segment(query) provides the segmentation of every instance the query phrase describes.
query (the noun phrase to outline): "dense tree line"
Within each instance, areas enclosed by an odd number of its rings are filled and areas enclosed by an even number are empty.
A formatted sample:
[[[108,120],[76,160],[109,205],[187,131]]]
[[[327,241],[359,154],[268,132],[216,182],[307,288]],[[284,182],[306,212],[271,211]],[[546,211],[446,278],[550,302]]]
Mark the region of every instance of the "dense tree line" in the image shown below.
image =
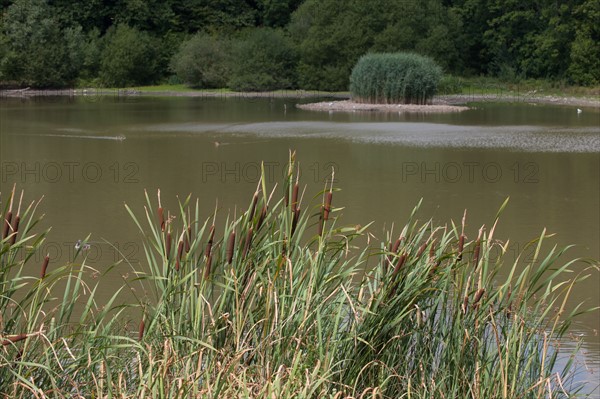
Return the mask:
[[[584,85],[600,85],[600,0],[217,0],[0,0],[0,83],[37,87],[55,87],[73,85],[129,86],[165,82],[181,82],[198,87],[228,87],[238,90],[264,90],[288,88],[347,90],[353,64],[367,52],[411,51],[433,57],[444,69],[445,73],[462,76],[489,75],[512,81],[539,78]]]

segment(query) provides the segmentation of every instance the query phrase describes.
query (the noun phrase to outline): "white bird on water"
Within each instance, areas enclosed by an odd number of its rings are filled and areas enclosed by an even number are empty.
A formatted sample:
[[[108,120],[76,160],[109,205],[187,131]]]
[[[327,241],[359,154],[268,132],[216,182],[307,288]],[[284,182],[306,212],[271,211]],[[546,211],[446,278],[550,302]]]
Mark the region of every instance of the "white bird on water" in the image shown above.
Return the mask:
[[[577,107],[577,112],[578,114],[582,113],[582,110],[578,108]]]

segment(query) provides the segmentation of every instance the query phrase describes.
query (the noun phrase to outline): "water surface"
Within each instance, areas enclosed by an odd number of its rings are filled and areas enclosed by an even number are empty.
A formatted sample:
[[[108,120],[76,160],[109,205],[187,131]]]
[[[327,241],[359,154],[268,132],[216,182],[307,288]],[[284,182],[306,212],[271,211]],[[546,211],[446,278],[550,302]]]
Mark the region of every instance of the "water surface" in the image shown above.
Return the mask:
[[[600,259],[600,110],[586,107],[579,115],[574,107],[540,105],[479,103],[467,112],[438,115],[425,114],[321,113],[295,109],[295,102],[304,100],[280,99],[97,97],[92,98],[35,98],[27,101],[0,99],[0,126],[1,192],[5,195],[15,181],[31,199],[45,196],[41,209],[46,214],[42,225],[54,227],[43,251],[51,254],[54,262],[67,262],[73,254],[74,242],[92,233],[91,265],[100,269],[126,255],[131,262],[117,271],[120,275],[142,267],[144,255],[140,246],[139,235],[124,208],[123,202],[142,213],[144,189],[153,194],[160,187],[165,205],[176,210],[176,197],[197,196],[208,218],[218,197],[222,214],[246,206],[258,180],[260,162],[265,160],[270,186],[281,181],[290,148],[297,150],[308,199],[322,188],[334,167],[337,186],[343,190],[335,196],[335,206],[343,206],[344,225],[365,224],[375,220],[371,233],[383,240],[383,229],[395,224],[397,231],[422,197],[424,202],[419,213],[422,220],[432,218],[438,223],[460,222],[464,209],[468,209],[467,235],[472,239],[481,225],[490,226],[500,205],[510,197],[495,236],[499,239],[511,238],[508,257],[514,260],[532,238],[538,237],[544,228],[555,235],[548,241],[559,246],[577,244],[565,261],[572,257]],[[579,360],[584,366],[581,378],[597,382],[595,371],[600,364],[599,317],[598,312],[581,316],[573,331],[584,338],[584,353]],[[600,304],[600,278],[597,273],[576,288],[570,306],[585,300],[592,307]],[[102,295],[111,296],[114,284],[101,285]],[[582,270],[586,263],[578,262],[573,269]]]

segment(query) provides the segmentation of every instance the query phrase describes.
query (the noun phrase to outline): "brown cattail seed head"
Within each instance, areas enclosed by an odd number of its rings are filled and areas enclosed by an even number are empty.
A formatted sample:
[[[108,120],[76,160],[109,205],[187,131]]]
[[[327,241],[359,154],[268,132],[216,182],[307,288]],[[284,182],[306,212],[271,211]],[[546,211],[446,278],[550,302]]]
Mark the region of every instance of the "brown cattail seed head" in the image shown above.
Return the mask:
[[[231,264],[233,259],[235,243],[235,231],[231,231],[228,241],[227,252],[226,251],[227,263]]]
[[[404,240],[404,237],[399,237],[396,241],[391,249],[392,254],[393,253],[397,253],[403,240]]]
[[[267,212],[267,208],[265,204],[262,209],[257,223],[257,230],[260,229],[266,217]]]
[[[185,250],[188,254],[191,248],[192,234],[191,226],[189,226],[187,230],[187,233],[184,238]]]
[[[13,222],[12,229],[12,235],[10,241],[10,245],[13,245],[16,241],[17,236],[18,234],[18,230],[20,221],[20,217],[21,216],[17,215]]]
[[[476,293],[472,305],[474,309],[478,303],[481,299],[485,292],[485,290],[484,288],[480,288]]]
[[[42,264],[41,273],[41,277],[39,278],[43,279],[45,277],[47,269],[49,262],[49,255],[46,255]]]
[[[249,215],[249,220],[252,220],[254,217],[255,212],[258,200],[258,192],[257,192],[253,195],[253,199],[250,212]]]
[[[166,238],[166,254],[167,260],[170,256],[171,248],[171,242],[172,240],[171,233],[167,233]]]
[[[423,243],[419,248],[418,253],[417,251],[416,257],[417,259],[421,257],[421,256],[424,252],[428,244],[427,243]]]
[[[398,259],[397,263],[394,269],[392,276],[396,276],[399,271],[403,266],[405,262],[407,257],[405,253],[403,253]]]
[[[27,334],[17,334],[19,335],[8,336],[3,340],[2,341],[2,346],[7,346],[14,343],[21,341],[29,337],[28,336]]]
[[[3,233],[2,237],[3,239],[7,237],[9,233],[10,228],[12,219],[12,211],[8,211],[5,217],[3,229]]]
[[[210,254],[207,256],[206,263],[204,277],[205,280],[208,280],[209,277],[211,272],[212,260],[212,254]]]
[[[321,236],[322,236],[324,223],[323,217],[323,213],[321,213],[319,217],[318,228],[318,235]]]
[[[301,211],[299,207],[296,207],[294,211],[293,219],[292,222],[291,235],[293,235],[296,229],[300,216],[300,211]]]
[[[431,244],[429,252],[429,257],[430,259],[434,259],[436,254],[436,240],[434,239]]]
[[[473,259],[474,269],[476,270],[479,264],[480,250],[481,245],[481,241],[478,239],[476,242],[473,254]]]
[[[254,228],[250,227],[247,233],[243,251],[242,258],[243,259],[245,259],[246,256],[249,251],[251,244],[253,233],[253,229]]]
[[[140,322],[138,336],[138,341],[140,341],[143,339],[145,330],[145,322],[143,318],[142,318]]]

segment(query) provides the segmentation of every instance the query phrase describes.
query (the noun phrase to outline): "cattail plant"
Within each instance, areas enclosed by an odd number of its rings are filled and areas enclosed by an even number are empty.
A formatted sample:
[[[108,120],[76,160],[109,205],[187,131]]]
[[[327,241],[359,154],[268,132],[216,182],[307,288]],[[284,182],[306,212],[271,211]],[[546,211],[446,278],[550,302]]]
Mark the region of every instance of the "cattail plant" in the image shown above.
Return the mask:
[[[457,228],[434,227],[432,220],[420,226],[412,215],[394,244],[391,232],[385,232],[386,242],[371,243],[375,236],[364,227],[338,226],[316,240],[304,233],[313,219],[299,216],[301,199],[294,208],[293,188],[288,208],[281,199],[271,205],[260,223],[252,211],[224,220],[222,241],[214,242],[216,214],[204,220],[198,201],[192,218],[186,201],[179,206],[184,224],[179,231],[167,220],[164,233],[149,210],[157,207],[147,196],[146,219],[140,219],[127,207],[143,238],[146,263],[132,281],[141,283],[144,292],[129,303],[120,300],[120,287],[108,301],[94,298],[95,288],[87,289],[83,276],[88,269],[85,262],[56,267],[50,276],[45,276],[49,258],[45,257],[40,280],[25,277],[25,260],[18,258],[19,251],[35,254],[44,238],[27,228],[32,225],[27,210],[21,214],[20,239],[26,245],[1,248],[0,255],[0,365],[0,390],[16,398],[29,398],[34,394],[67,397],[75,392],[94,397],[235,397],[328,397],[335,390],[338,397],[441,397],[514,398],[571,397],[578,394],[571,366],[575,351],[565,352],[561,343],[576,312],[566,308],[568,296],[586,276],[599,272],[596,265],[563,278],[575,263],[556,261],[564,252],[553,249],[542,255],[545,231],[537,241],[536,258],[530,261],[520,257],[506,265],[490,261],[485,245],[479,250],[477,277],[471,265],[455,261],[460,237]],[[165,262],[166,235],[177,234],[176,264],[187,272],[173,276],[170,262]],[[137,338],[131,336],[129,309],[142,309]],[[392,262],[381,267],[370,260],[381,260],[381,247]],[[219,267],[233,263],[237,234],[241,240],[235,267]],[[480,234],[480,246],[492,241],[493,227],[487,236]],[[302,205],[325,210],[326,189],[319,204]],[[43,336],[43,340],[12,345],[35,335]],[[190,241],[190,252],[184,256],[186,236]],[[194,226],[195,241],[188,234],[188,226]],[[39,326],[39,333],[20,334]],[[124,281],[122,288],[131,288],[131,281]],[[73,308],[82,303],[81,315]],[[266,210],[268,199],[259,205]],[[564,368],[558,359],[567,359]],[[475,247],[475,241],[462,245]]]
[[[474,309],[476,308],[478,304],[485,292],[485,290],[484,288],[480,288],[476,293],[473,300],[472,307]]]
[[[227,263],[231,265],[233,259],[235,246],[235,238],[236,234],[234,229],[230,234],[229,236],[226,255]]]
[[[257,190],[253,195],[252,204],[250,210],[248,219],[251,220],[255,217],[254,216],[257,204],[258,203],[259,193],[258,188]]]
[[[208,236],[208,239],[206,247],[205,254],[207,257],[211,255],[215,231],[215,227],[214,223],[213,223],[210,228]]]
[[[191,248],[192,236],[192,230],[190,225],[188,225],[187,232],[184,237],[185,251],[187,253],[189,253]]]
[[[1,341],[2,345],[3,346],[7,346],[18,342],[26,339],[30,336],[27,334],[20,334],[16,335],[10,336],[5,336],[3,340]]]
[[[481,243],[483,232],[484,227],[482,226],[479,231],[478,235],[473,252],[473,264],[474,270],[477,270],[479,263],[480,257]]]
[[[428,240],[427,242],[423,243],[419,248],[417,252],[416,257],[418,259],[422,256],[426,249],[429,244]]]
[[[165,255],[167,259],[170,259],[171,248],[172,242],[172,236],[170,232],[171,231],[169,231],[166,236],[165,249]]]
[[[292,221],[291,235],[293,236],[296,230],[300,217],[301,211],[300,207],[295,207],[293,216]]]
[[[256,227],[256,230],[260,230],[261,227],[267,215],[267,207],[268,206],[264,205],[259,216]]]
[[[42,279],[45,277],[46,273],[50,258],[49,259],[49,254],[47,254],[44,259],[42,265],[41,269],[41,273],[40,278]]]

